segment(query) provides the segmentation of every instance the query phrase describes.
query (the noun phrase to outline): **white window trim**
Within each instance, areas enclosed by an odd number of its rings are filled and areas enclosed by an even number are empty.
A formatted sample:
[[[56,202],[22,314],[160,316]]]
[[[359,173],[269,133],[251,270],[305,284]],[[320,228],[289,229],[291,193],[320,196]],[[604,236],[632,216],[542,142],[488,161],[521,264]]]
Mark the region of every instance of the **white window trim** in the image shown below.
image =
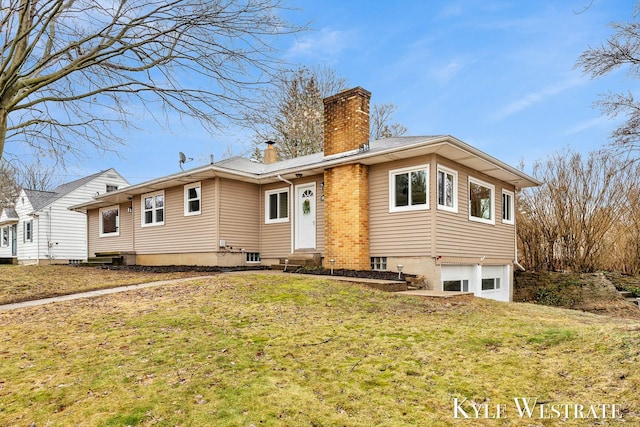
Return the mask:
[[[515,195],[513,192],[506,190],[503,189],[502,192],[503,195],[507,195],[510,197],[511,201],[509,208],[509,214],[511,219],[509,220],[502,219],[502,222],[506,224],[514,225],[515,223],[515,206],[514,208],[515,202]],[[503,216],[502,212],[504,209],[504,203],[501,199],[503,206],[502,204],[501,216]]]
[[[430,195],[429,186],[430,182],[429,175],[429,164],[423,164],[399,169],[389,170],[389,212],[403,212],[410,211],[427,210],[429,209]],[[426,193],[426,204],[403,206],[399,207],[395,206],[395,176],[401,174],[410,173],[419,171],[424,171],[426,176],[426,185],[425,189]]]
[[[200,215],[202,212],[202,194],[203,196],[201,182],[194,183],[188,184],[184,186],[184,216],[191,216]],[[198,198],[199,204],[199,210],[197,211],[189,212],[189,201],[197,199],[189,199],[189,190],[194,188],[200,188],[200,193]]]
[[[454,180],[453,195],[453,207],[448,206],[439,204],[438,200],[439,192],[439,188],[437,188],[436,195],[437,209],[440,210],[456,213],[458,212],[458,172],[452,169],[448,168],[444,166],[437,165],[436,185],[438,185],[438,176],[440,172],[444,172],[453,175]]]
[[[493,225],[495,225],[496,211],[495,207],[496,203],[495,196],[495,186],[484,181],[471,177],[469,177],[468,181],[469,185],[467,190],[468,194],[467,195],[469,204],[468,210],[469,220],[471,221],[483,223]],[[485,187],[490,189],[491,193],[491,218],[489,219],[479,218],[471,215],[470,187],[472,183],[478,185]]]
[[[167,205],[164,190],[161,190],[150,193],[142,194],[140,199],[141,211],[141,227],[147,227],[160,226],[164,225],[165,220],[167,211],[166,210]],[[155,206],[155,197],[158,195],[162,195],[164,200],[163,211],[163,221],[159,222],[152,221],[151,223],[145,223],[145,214],[147,210],[145,208],[145,198],[152,197],[154,201],[154,207],[152,210],[153,213],[154,211],[153,220],[155,220],[155,212],[157,209]]]
[[[114,206],[104,207],[99,209],[99,237],[116,237],[120,235],[120,209],[119,205],[112,205]],[[103,230],[103,221],[102,212],[106,210],[111,210],[113,209],[117,209],[118,213],[117,228],[117,232],[105,233]]]
[[[289,187],[284,187],[282,188],[265,191],[265,202],[264,206],[265,216],[265,224],[284,223],[289,222],[290,211],[291,203],[291,196],[289,193]],[[269,217],[270,207],[270,195],[284,193],[285,191],[287,194],[287,217],[283,218],[278,218],[272,219]]]
[[[4,227],[0,227],[0,247],[9,247],[11,239],[11,234],[9,225]],[[4,234],[6,230],[7,236],[7,240],[5,245],[4,238]]]
[[[33,223],[34,224],[33,220],[23,221],[23,243],[32,243],[33,241],[34,227]],[[27,232],[27,225],[29,229],[29,233],[28,233]],[[27,237],[27,233],[29,236],[30,237]]]

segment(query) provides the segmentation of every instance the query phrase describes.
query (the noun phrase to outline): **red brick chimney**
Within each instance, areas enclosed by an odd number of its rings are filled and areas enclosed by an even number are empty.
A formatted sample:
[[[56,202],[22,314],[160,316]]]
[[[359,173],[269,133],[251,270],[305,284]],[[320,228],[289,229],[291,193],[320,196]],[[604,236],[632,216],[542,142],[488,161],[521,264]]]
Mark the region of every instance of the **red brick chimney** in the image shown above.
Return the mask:
[[[334,154],[356,150],[363,144],[368,143],[370,135],[369,115],[370,111],[369,106],[371,93],[361,87],[355,87],[324,99],[324,155],[329,156]]]

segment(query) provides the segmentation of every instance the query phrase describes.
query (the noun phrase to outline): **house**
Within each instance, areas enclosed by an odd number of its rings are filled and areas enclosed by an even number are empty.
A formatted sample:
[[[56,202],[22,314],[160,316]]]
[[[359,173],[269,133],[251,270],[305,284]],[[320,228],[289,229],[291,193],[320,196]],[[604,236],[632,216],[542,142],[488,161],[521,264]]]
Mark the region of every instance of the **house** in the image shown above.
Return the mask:
[[[22,189],[13,207],[4,209],[0,217],[0,259],[22,264],[38,264],[42,263],[53,264],[77,262],[87,259],[87,231],[86,216],[81,213],[69,210],[70,206],[91,200],[94,196],[127,187],[128,182],[112,168],[59,186],[52,191],[42,191]]]
[[[143,265],[206,265],[229,266],[279,263],[280,259],[304,256],[321,261],[325,268],[396,271],[401,264],[403,272],[424,275],[431,289],[466,292],[499,300],[511,300],[512,266],[517,265],[515,212],[516,192],[521,188],[540,185],[535,179],[451,136],[398,137],[369,142],[369,91],[356,87],[325,99],[324,152],[277,162],[273,144],[267,144],[263,163],[236,157],[156,179],[96,197],[94,201],[74,207],[87,213],[90,254],[117,251],[135,253],[137,263]]]

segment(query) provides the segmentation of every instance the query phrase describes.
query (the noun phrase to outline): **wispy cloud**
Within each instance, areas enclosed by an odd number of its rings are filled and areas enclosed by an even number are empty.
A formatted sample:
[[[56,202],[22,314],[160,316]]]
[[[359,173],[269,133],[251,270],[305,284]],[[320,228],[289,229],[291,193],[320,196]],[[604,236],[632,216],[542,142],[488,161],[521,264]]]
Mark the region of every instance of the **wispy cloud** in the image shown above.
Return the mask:
[[[333,29],[325,27],[315,32],[306,33],[304,37],[297,39],[293,46],[288,50],[286,56],[290,58],[297,59],[312,60],[318,62],[327,62],[340,55],[344,50],[354,48],[357,38],[354,31],[346,31]]]
[[[522,96],[510,103],[494,112],[490,119],[497,121],[501,120],[518,113],[549,98],[557,95],[565,91],[580,85],[584,84],[584,80],[578,79],[570,79],[557,84],[546,87],[534,92]]]
[[[598,116],[598,117],[580,122],[569,128],[563,133],[566,135],[573,135],[597,128],[609,127],[617,121],[621,121],[618,119],[614,119],[604,114]]]

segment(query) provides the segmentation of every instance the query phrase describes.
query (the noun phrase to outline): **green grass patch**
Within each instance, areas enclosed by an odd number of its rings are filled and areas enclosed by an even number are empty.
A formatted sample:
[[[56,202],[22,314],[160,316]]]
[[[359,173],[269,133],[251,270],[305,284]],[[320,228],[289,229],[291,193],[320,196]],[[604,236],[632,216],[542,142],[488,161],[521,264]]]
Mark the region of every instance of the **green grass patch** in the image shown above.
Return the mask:
[[[327,280],[262,274],[222,275],[212,279],[0,313],[0,425],[170,425],[265,426],[332,425],[363,426],[462,425],[453,418],[453,398],[509,404],[516,397],[534,397],[551,402],[614,403],[624,406],[626,426],[638,422],[640,372],[635,367],[640,361],[640,323],[534,305],[501,303],[468,297],[442,300],[405,297]],[[509,419],[488,425],[554,425],[558,421]],[[571,420],[562,425],[585,425]]]

